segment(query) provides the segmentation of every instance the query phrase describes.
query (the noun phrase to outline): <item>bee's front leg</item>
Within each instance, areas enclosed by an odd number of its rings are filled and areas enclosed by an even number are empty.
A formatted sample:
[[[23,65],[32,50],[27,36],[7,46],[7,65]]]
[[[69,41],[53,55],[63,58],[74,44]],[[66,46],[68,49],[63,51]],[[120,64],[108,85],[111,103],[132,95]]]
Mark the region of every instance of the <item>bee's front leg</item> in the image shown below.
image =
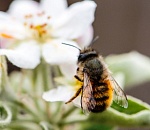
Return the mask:
[[[74,77],[81,82],[83,82],[83,80],[81,80],[76,74]]]
[[[79,88],[75,94],[70,100],[65,103],[66,104],[67,104],[73,101],[80,93],[82,89],[82,88],[83,87]]]

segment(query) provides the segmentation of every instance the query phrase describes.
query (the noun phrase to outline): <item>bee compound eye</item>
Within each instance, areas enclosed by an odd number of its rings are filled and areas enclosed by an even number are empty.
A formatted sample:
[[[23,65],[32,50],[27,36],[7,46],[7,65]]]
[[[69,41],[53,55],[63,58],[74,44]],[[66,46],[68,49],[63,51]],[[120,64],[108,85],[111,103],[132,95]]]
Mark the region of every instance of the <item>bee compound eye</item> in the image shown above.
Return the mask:
[[[83,56],[83,54],[80,54],[79,57],[80,60]]]
[[[78,60],[81,60],[85,58],[87,56],[84,54],[80,54],[78,58]]]

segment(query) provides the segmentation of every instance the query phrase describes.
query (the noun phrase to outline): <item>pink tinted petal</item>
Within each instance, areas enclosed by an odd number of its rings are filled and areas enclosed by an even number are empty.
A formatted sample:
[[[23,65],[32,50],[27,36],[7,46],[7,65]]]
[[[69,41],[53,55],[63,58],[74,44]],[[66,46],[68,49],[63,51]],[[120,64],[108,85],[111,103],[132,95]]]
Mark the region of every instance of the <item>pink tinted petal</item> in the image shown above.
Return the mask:
[[[42,98],[47,101],[53,102],[60,101],[64,101],[65,102],[69,100],[73,94],[73,89],[72,91],[71,87],[67,87],[59,86],[60,87],[51,90],[43,93]]]
[[[83,33],[84,35],[85,30],[91,25],[94,20],[94,15],[96,7],[96,5],[94,1],[85,1],[81,2],[78,2],[69,7],[68,10],[67,10],[63,13],[59,19],[53,19],[51,24],[53,25],[54,29],[53,35],[59,37],[67,38],[70,39],[74,39],[80,37]]]
[[[8,48],[12,43],[12,39],[7,39],[0,37],[0,49],[3,48]]]
[[[19,67],[28,69],[32,69],[36,67],[40,62],[40,49],[37,45],[32,42],[27,42],[29,43],[23,43],[19,46],[13,50],[7,49],[0,49],[0,55],[6,55],[6,56],[10,62]]]
[[[53,40],[49,41],[49,43],[43,45],[42,50],[42,54],[44,58],[47,63],[60,65],[61,64],[68,64],[69,62],[71,63],[75,63],[77,61],[78,53],[79,55],[79,50],[73,47],[67,45],[61,44],[63,43],[67,43],[72,45],[77,46],[77,44],[75,42],[61,39],[56,39],[58,40]]]
[[[94,35],[93,31],[93,27],[91,26],[89,27],[88,28],[86,32],[85,30],[85,33],[77,39],[77,41],[78,45],[82,48],[89,46],[93,39],[93,35]]]
[[[56,17],[60,15],[67,7],[67,1],[65,0],[41,0],[41,8],[52,17]]]
[[[34,13],[38,12],[39,8],[39,4],[35,1],[31,0],[14,0],[11,4],[8,10],[8,14],[9,13],[13,16],[17,18],[22,18],[20,19],[24,18],[25,15],[32,14],[36,14]]]

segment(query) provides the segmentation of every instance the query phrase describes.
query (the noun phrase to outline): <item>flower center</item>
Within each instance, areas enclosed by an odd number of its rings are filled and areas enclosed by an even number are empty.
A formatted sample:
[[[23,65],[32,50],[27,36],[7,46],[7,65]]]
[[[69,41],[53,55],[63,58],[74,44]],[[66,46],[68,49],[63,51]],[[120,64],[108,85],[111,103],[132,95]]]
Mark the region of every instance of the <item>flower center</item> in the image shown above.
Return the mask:
[[[40,38],[47,33],[46,27],[47,25],[45,22],[44,24],[38,25],[35,26],[31,24],[30,27],[30,29],[36,32],[39,38]]]
[[[50,17],[51,16],[45,16],[47,15],[43,12],[33,15],[31,14],[25,15],[24,19],[25,18],[24,26],[29,30],[31,34],[31,38],[33,38],[37,40],[38,41],[43,43],[44,42],[48,39],[51,39],[51,29],[52,29],[48,23],[49,23]]]

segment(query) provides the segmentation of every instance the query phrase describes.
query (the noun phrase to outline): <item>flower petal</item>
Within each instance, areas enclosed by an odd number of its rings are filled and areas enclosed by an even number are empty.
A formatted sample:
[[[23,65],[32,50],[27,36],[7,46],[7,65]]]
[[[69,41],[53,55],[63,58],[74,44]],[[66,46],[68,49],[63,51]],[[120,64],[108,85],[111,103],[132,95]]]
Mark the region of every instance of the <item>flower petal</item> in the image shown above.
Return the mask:
[[[21,22],[16,21],[16,19],[14,19],[9,15],[6,13],[0,11],[0,34],[5,34],[12,37],[13,38],[21,39],[25,37],[27,34],[26,30],[25,29],[25,28]]]
[[[67,1],[65,0],[41,0],[41,8],[52,17],[55,17],[60,15],[67,7]]]
[[[59,86],[59,87],[46,92],[44,92],[44,94],[42,96],[43,99],[47,101],[53,102],[58,101],[62,101],[66,102],[67,101],[71,98],[73,94],[73,89],[72,91],[71,87],[67,87]]]
[[[39,7],[37,6],[40,5],[36,2],[32,0],[14,0],[11,4],[9,8],[8,13],[12,14],[11,15],[16,17],[17,18],[21,18],[21,19],[25,17],[23,16],[30,14],[34,14],[38,12]]]
[[[71,41],[69,41],[61,39],[56,39],[58,40],[52,40],[48,43],[43,45],[42,50],[42,54],[44,58],[46,61],[47,62],[51,64],[60,64],[58,65],[62,64],[67,63],[65,64],[71,63],[75,63],[77,61],[77,57],[79,53],[79,50],[75,48],[68,45],[61,44],[64,43],[70,44],[76,46],[77,46],[75,42]]]
[[[6,55],[9,61],[13,63],[15,65],[19,67],[24,68],[32,69],[36,67],[40,62],[40,49],[32,40],[31,42],[25,43],[23,43],[19,46],[13,50],[7,49],[0,49],[0,55]]]
[[[42,98],[46,101],[52,102],[61,101],[66,102],[70,99],[72,98],[75,93],[75,90],[74,92],[71,86],[64,86],[66,87],[62,86],[60,86],[56,88],[43,93]],[[72,101],[74,105],[80,108],[81,108],[81,96],[76,97],[73,101]]]
[[[66,38],[73,39],[77,38],[83,34],[87,28],[91,25],[94,20],[94,16],[96,5],[94,1],[84,1],[82,2],[78,2],[69,7],[58,19],[53,19],[51,24],[54,28],[54,32],[53,35],[57,37],[61,37]]]
[[[75,106],[81,108],[81,95],[80,95],[77,97],[72,101]],[[73,96],[73,95],[72,94],[72,96]]]
[[[74,62],[68,62],[67,64],[65,63],[60,64],[59,66],[62,73],[67,79],[72,79],[76,73],[77,65],[77,63],[76,62],[72,63]]]
[[[86,32],[85,30],[85,33],[77,39],[77,41],[78,45],[82,48],[89,46],[93,39],[93,33],[94,35],[93,31],[93,27],[91,26],[89,27],[88,28]]]

